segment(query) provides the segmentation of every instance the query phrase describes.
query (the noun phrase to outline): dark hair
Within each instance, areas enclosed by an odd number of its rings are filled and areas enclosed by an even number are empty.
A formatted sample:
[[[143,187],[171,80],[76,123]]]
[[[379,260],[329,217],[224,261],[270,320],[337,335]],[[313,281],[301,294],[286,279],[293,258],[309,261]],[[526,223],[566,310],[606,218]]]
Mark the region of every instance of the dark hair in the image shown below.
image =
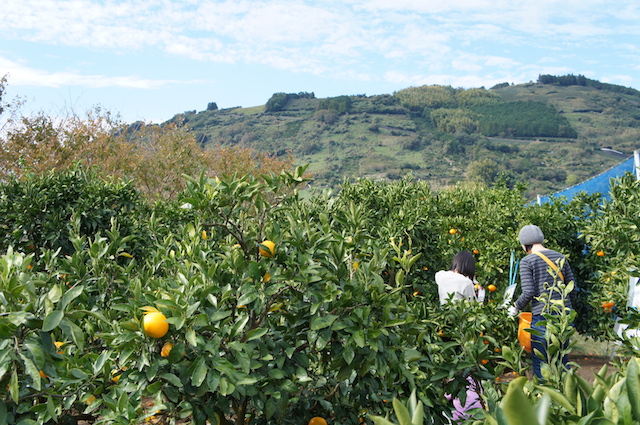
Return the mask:
[[[528,253],[531,251],[533,245],[522,245],[524,246],[524,250],[527,254]]]
[[[471,279],[475,278],[475,260],[474,255],[467,251],[460,251],[454,256],[451,267],[451,271],[455,271]]]

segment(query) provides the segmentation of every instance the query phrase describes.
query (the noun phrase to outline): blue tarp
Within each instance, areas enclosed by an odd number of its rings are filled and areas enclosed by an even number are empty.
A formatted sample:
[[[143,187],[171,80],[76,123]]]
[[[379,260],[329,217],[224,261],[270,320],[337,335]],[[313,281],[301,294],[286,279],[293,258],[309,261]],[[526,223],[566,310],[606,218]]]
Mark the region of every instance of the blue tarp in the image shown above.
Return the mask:
[[[601,174],[574,186],[553,194],[546,196],[539,197],[538,203],[550,202],[550,198],[566,197],[569,202],[577,193],[584,192],[588,194],[600,193],[603,197],[608,198],[610,187],[611,179],[621,177],[628,172],[636,174],[634,158],[632,155],[631,157]]]

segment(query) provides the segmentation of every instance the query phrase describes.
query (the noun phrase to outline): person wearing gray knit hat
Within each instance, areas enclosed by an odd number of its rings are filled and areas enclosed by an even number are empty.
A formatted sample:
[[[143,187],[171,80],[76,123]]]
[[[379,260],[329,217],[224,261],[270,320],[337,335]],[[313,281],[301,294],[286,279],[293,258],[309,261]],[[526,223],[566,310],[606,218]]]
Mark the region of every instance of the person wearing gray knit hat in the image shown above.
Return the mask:
[[[522,245],[528,246],[536,244],[544,244],[544,235],[541,229],[538,226],[530,224],[532,225],[527,225],[522,228],[519,233],[519,240]]]
[[[566,285],[573,281],[574,288],[564,300],[564,308],[573,309],[576,300],[574,275],[566,257],[562,254],[543,245],[545,237],[542,231],[538,226],[531,224],[521,228],[518,239],[527,255],[521,259],[519,268],[521,287],[521,294],[512,306],[508,307],[508,315],[515,316],[530,304],[532,313],[531,328],[539,332],[531,335],[532,350],[531,350],[534,374],[543,382],[547,377],[542,376],[542,363],[547,361],[545,334],[546,330],[544,314],[549,313],[547,304],[560,300],[562,291],[557,289],[557,285],[562,283]],[[568,369],[568,356],[564,356],[562,360],[564,367]],[[540,353],[543,358],[539,357],[536,352]]]

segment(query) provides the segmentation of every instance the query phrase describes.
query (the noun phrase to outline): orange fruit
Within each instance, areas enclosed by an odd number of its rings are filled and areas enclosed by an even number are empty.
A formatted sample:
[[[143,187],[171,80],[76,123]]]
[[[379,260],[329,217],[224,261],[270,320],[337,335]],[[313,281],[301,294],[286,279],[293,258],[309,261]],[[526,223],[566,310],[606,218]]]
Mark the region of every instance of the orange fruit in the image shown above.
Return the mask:
[[[45,379],[49,377],[41,370],[39,370],[39,374],[41,378]]]
[[[495,292],[497,289],[497,287],[493,284],[491,284],[487,286],[487,290],[491,292]]]
[[[117,384],[118,383],[121,376],[119,373],[118,375],[114,375],[112,378],[112,381]]]
[[[476,255],[480,253],[480,251],[478,249],[474,249],[473,252],[473,254],[477,254]]]
[[[166,320],[166,316],[162,313],[158,311],[153,311],[146,314],[143,319],[143,327],[145,334],[153,338],[161,338],[167,334],[169,328],[169,324]]]
[[[91,394],[86,398],[85,403],[85,404],[89,405],[95,401],[96,401],[96,397],[92,394]]]
[[[314,417],[309,421],[308,425],[327,425],[327,421],[324,418],[320,417]]]
[[[173,344],[169,342],[166,342],[163,346],[161,350],[161,356],[166,358],[167,357],[170,355],[171,350],[173,346]]]
[[[264,274],[262,280],[263,283],[267,283],[271,280],[271,276],[268,272]]]
[[[275,253],[275,243],[269,240],[265,240],[260,244],[259,248],[259,252],[261,256],[268,258],[272,257]]]
[[[482,359],[481,362],[483,364],[488,364],[489,361],[486,359]]]
[[[605,256],[605,252],[603,250],[599,250],[596,254],[596,255],[601,257]]]
[[[607,301],[609,302],[604,302],[601,304],[602,308],[606,309],[610,309],[616,304],[612,301]]]
[[[451,228],[449,231],[449,234],[453,234],[452,235],[457,233],[457,230],[455,228]]]

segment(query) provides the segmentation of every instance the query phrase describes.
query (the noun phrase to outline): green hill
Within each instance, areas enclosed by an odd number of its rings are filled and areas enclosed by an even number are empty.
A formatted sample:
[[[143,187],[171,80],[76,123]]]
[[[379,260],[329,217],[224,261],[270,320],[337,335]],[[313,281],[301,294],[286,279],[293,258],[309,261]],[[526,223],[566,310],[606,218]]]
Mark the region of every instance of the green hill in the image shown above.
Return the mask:
[[[516,85],[505,83],[492,88],[458,89],[447,86],[410,87],[392,94],[372,96],[358,95],[319,99],[312,93],[274,94],[265,105],[249,108],[238,107],[218,110],[212,102],[205,111],[191,111],[176,115],[171,121],[187,123],[204,145],[241,146],[276,155],[292,154],[298,164],[310,164],[317,186],[335,186],[345,178],[399,179],[410,173],[414,178],[427,180],[434,189],[465,180],[491,184],[499,180],[508,184],[526,183],[530,195],[551,193],[591,177],[618,163],[625,157],[600,150],[607,147],[629,155],[640,146],[640,91],[602,83],[579,76],[578,81],[565,77],[540,76],[538,82]]]

